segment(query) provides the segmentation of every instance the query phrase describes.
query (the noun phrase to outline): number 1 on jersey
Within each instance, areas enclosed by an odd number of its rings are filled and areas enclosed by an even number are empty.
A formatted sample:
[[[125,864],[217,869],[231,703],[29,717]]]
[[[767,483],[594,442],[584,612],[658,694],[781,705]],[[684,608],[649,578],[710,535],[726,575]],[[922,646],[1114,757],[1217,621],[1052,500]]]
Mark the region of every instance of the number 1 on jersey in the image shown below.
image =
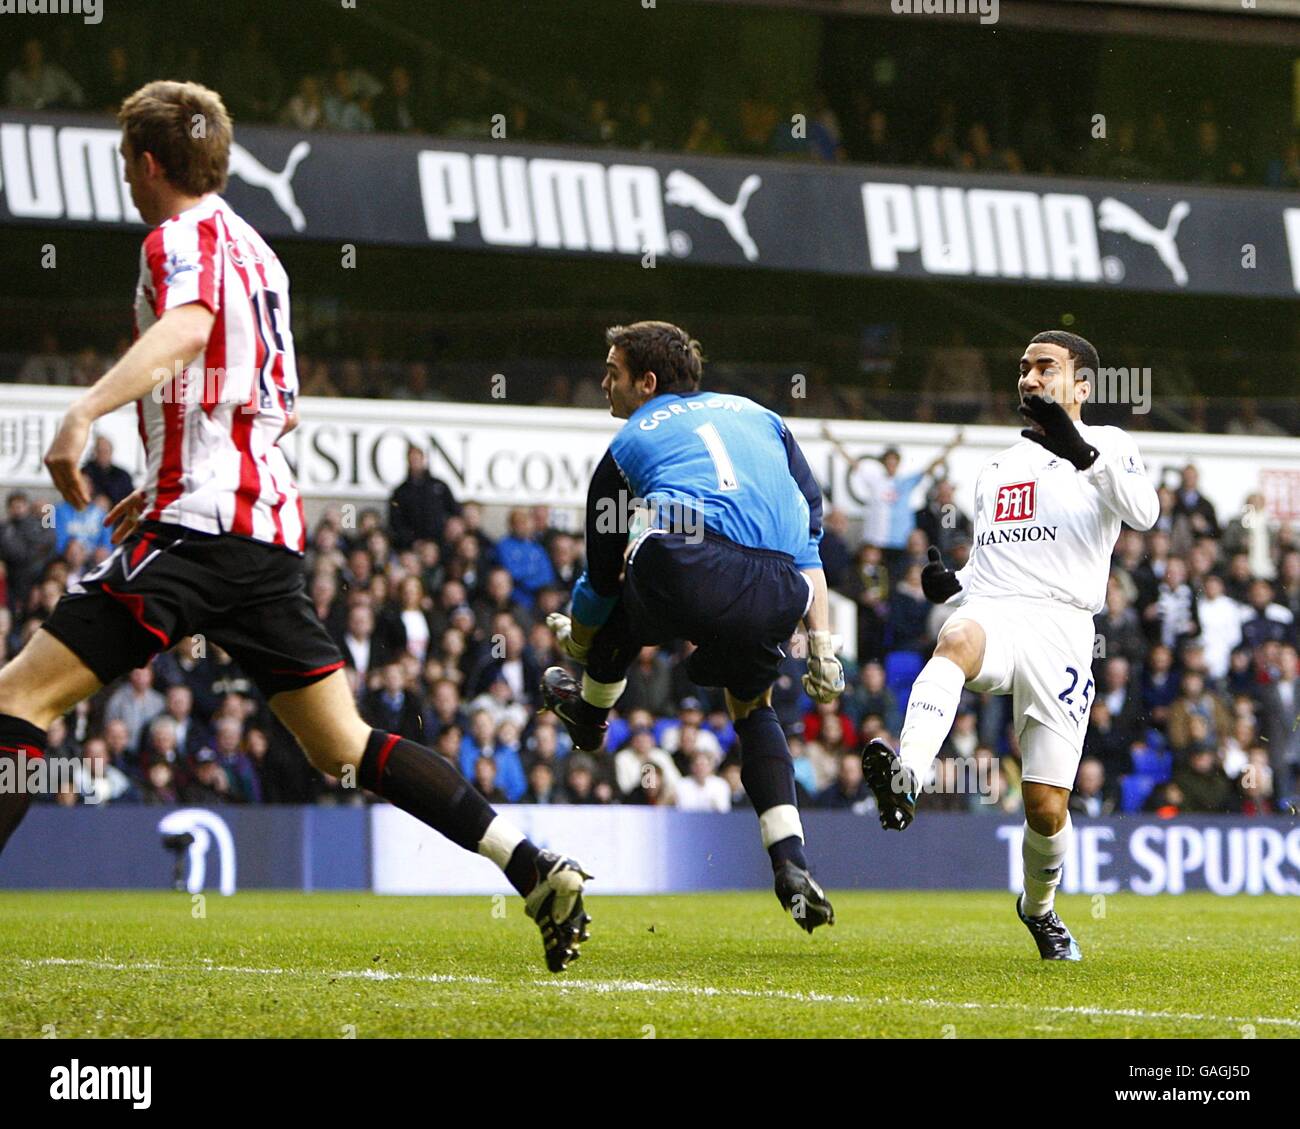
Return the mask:
[[[701,437],[713,462],[717,476],[719,490],[726,492],[738,490],[739,484],[734,466],[721,436],[714,423],[707,423],[695,429],[695,433]]]

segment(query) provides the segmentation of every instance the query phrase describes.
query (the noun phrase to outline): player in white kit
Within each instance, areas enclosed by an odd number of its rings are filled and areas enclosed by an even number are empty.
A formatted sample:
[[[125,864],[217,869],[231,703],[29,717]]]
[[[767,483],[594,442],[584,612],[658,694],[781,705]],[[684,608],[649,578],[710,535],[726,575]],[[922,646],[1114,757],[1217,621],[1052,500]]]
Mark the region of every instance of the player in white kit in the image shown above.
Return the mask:
[[[1034,337],[1020,360],[1020,410],[1029,423],[1020,442],[986,460],[976,481],[975,541],[967,565],[958,572],[947,569],[933,546],[921,580],[929,600],[958,607],[940,632],[935,651],[912,687],[897,754],[881,739],[870,742],[862,755],[865,777],[877,798],[883,828],[902,831],[913,821],[917,795],[954,720],[962,690],[1012,695],[1015,730],[1022,757],[1025,824],[1023,843],[1024,888],[1016,908],[1045,960],[1080,960],[1080,948],[1052,908],[1071,831],[1067,803],[1080,759],[1092,697],[1093,615],[1103,607],[1112,552],[1123,523],[1148,531],[1159,516],[1159,500],[1133,440],[1118,427],[1083,425],[1080,408],[1090,396],[1099,356],[1083,337],[1051,330]]]

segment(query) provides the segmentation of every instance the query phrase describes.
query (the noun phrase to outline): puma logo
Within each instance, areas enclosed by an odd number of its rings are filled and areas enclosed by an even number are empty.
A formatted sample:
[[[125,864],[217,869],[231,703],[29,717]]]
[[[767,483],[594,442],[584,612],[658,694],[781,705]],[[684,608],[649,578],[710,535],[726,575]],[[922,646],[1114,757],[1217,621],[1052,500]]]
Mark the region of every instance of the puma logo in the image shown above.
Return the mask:
[[[758,248],[751,237],[744,216],[750,198],[761,185],[761,178],[756,174],[749,175],[742,182],[735,201],[730,204],[725,203],[695,177],[681,170],[674,170],[665,177],[665,202],[671,205],[691,209],[708,218],[719,220],[750,262],[759,258]]]
[[[295,231],[303,231],[306,225],[305,218],[297,203],[291,183],[298,166],[311,152],[311,144],[306,141],[300,141],[291,149],[284,168],[278,173],[269,169],[238,143],[232,143],[230,153],[229,172],[252,186],[268,190],[281,210],[288,218]]]
[[[1157,228],[1131,207],[1116,199],[1108,197],[1098,203],[1098,225],[1101,230],[1126,235],[1138,242],[1152,247],[1171,274],[1176,284],[1184,287],[1189,277],[1177,250],[1176,239],[1179,227],[1190,211],[1190,205],[1182,200],[1173,205],[1164,228]]]

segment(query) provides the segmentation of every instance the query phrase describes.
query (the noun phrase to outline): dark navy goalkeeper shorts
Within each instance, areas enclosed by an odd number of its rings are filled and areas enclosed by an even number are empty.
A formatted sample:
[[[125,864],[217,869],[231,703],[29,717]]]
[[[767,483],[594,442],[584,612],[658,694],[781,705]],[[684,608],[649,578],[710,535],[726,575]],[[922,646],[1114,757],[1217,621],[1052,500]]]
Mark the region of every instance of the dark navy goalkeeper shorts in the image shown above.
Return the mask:
[[[724,687],[742,702],[756,699],[776,681],[786,646],[807,609],[811,596],[811,586],[788,554],[742,546],[708,531],[700,535],[652,531],[639,541],[630,555],[621,596],[610,618],[594,638],[586,669],[595,681],[614,682],[622,679],[640,647],[689,640],[698,645],[687,661],[687,675],[697,686]]]
[[[303,559],[289,550],[242,537],[201,533],[173,524],[142,522],[107,561],[87,574],[76,587],[62,597],[43,627],[68,647],[106,685],[190,635],[200,635],[228,652],[266,697],[311,684],[344,665],[339,649],[319,620],[305,588]]]

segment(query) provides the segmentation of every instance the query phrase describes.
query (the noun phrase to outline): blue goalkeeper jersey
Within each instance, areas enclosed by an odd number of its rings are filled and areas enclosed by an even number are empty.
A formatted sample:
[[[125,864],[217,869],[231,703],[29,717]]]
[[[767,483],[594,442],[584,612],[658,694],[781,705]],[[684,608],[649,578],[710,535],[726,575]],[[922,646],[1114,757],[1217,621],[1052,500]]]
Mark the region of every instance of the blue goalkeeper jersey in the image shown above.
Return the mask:
[[[601,512],[600,503],[623,490],[644,501],[656,526],[688,531],[702,527],[740,545],[787,553],[801,569],[821,568],[819,545],[822,534],[822,501],[820,487],[781,416],[742,396],[703,392],[659,395],[640,407],[617,433],[593,478],[588,500],[587,569],[574,590],[573,613],[581,622],[594,625],[605,621],[616,597],[626,533],[613,537],[595,520]]]

